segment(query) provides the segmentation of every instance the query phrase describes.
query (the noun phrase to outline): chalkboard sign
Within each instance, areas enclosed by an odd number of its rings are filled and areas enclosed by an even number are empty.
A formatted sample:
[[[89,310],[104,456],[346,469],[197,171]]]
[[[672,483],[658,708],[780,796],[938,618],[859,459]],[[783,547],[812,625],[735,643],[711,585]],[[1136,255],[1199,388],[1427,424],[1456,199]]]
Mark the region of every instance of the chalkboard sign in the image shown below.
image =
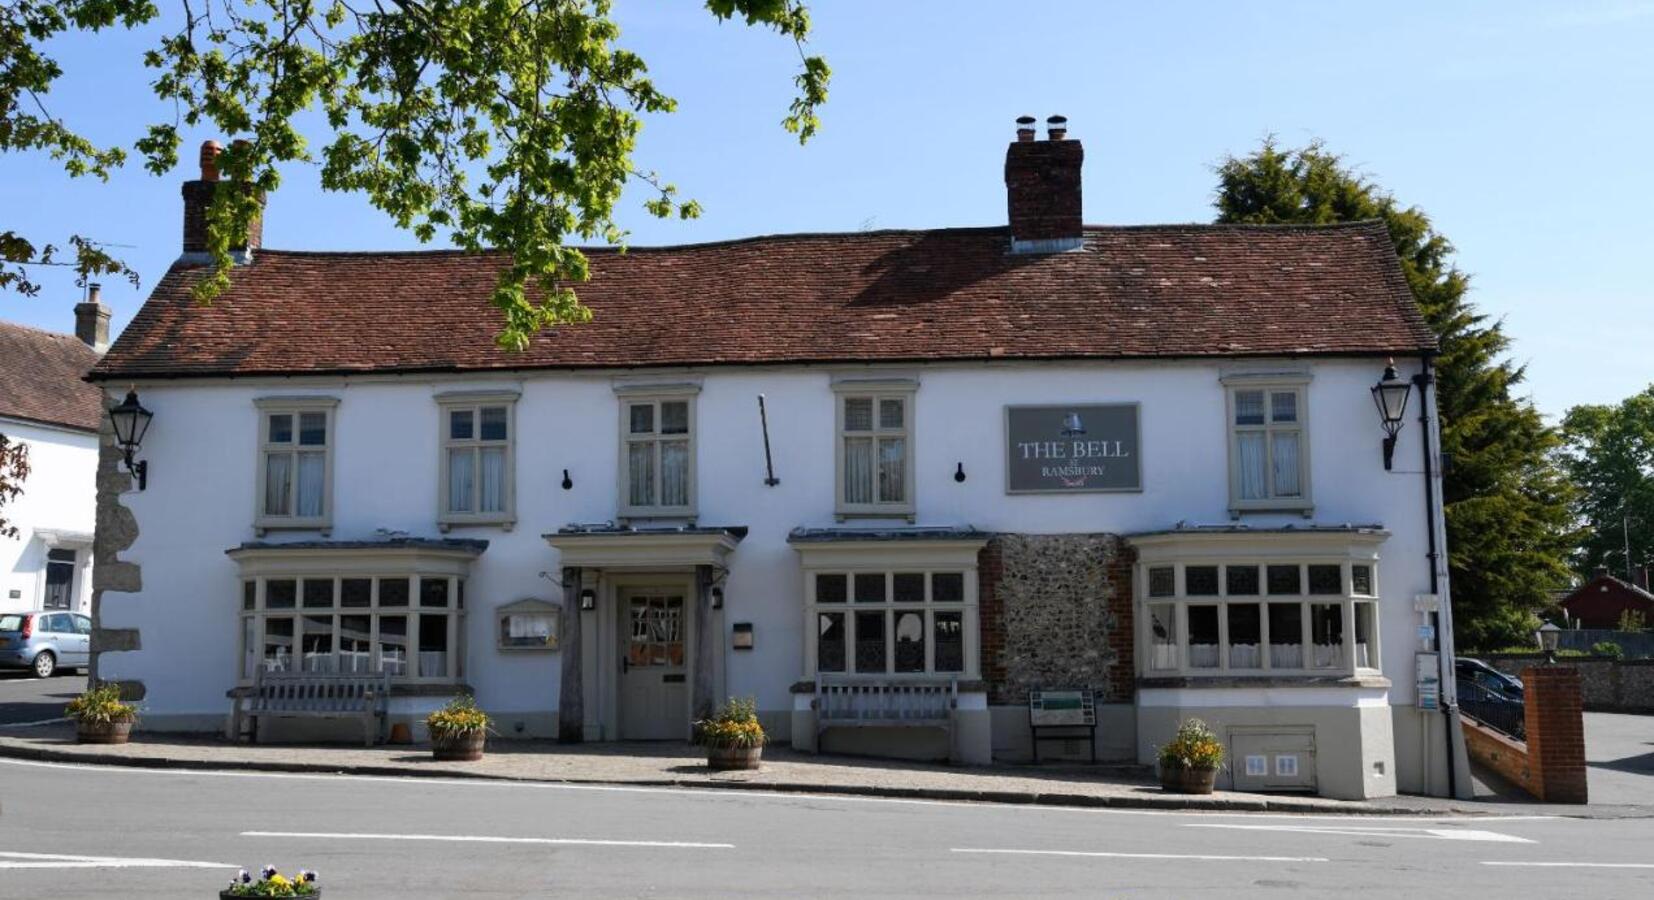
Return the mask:
[[[1061,493],[1141,491],[1142,487],[1139,436],[1139,409],[1137,403],[1006,407],[1007,493]]]

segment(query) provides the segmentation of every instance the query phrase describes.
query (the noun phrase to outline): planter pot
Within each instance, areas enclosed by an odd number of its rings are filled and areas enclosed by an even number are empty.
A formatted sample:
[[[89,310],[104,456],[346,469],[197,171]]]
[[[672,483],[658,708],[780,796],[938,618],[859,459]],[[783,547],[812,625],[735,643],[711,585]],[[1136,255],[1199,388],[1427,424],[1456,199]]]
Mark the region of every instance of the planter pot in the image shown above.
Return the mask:
[[[1216,767],[1193,768],[1189,767],[1168,767],[1163,765],[1160,770],[1160,777],[1163,788],[1168,792],[1188,794],[1210,794],[1214,792],[1215,777],[1218,771]]]
[[[432,750],[434,759],[441,761],[476,761],[483,757],[486,738],[486,732],[478,732],[444,740],[433,740]]]
[[[707,763],[709,768],[715,770],[748,770],[760,768],[762,745],[750,747],[707,747]]]
[[[219,894],[220,900],[246,900],[246,897],[233,894],[226,890],[221,890]],[[313,898],[320,898],[322,895],[322,890],[318,888],[314,892],[304,895],[295,895],[308,900],[313,900]]]
[[[77,742],[87,744],[127,744],[134,723],[130,720],[102,723],[81,722],[77,724]]]

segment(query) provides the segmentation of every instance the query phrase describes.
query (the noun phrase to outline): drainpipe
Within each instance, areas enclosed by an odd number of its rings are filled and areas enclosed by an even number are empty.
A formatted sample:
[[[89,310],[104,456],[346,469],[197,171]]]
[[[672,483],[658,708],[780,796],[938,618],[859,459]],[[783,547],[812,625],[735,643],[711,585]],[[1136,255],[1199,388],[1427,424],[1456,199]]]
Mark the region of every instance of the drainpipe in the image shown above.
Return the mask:
[[[1466,783],[1463,798],[1459,792],[1458,765],[1463,756],[1459,714],[1456,698],[1455,653],[1450,594],[1446,566],[1444,518],[1440,511],[1445,506],[1435,466],[1439,441],[1438,423],[1431,414],[1435,407],[1434,379],[1432,355],[1423,356],[1421,372],[1413,377],[1413,383],[1419,387],[1421,440],[1426,509],[1427,556],[1431,592],[1439,599],[1436,619],[1440,693],[1440,708],[1445,722],[1448,796],[1468,800],[1472,792]]]

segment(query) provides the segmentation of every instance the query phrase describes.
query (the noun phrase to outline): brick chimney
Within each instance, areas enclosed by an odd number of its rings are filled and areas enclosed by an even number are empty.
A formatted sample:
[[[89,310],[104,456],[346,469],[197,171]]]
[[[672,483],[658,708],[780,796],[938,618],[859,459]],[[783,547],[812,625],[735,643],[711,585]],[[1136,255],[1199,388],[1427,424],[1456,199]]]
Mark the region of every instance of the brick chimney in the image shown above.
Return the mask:
[[[199,157],[201,174],[199,179],[183,182],[182,193],[184,202],[183,241],[182,248],[185,255],[201,255],[207,253],[207,214],[220,180],[217,158],[223,151],[223,146],[216,141],[208,140],[201,145]],[[241,255],[260,246],[262,237],[262,216],[255,216],[250,224],[245,240],[232,242],[231,249]]]
[[[1080,249],[1083,242],[1081,172],[1084,155],[1081,142],[1067,139],[1066,117],[1054,115],[1047,119],[1047,140],[1036,140],[1033,117],[1023,116],[1017,120],[1017,140],[1008,146],[1004,173],[1006,188],[1012,253],[1049,253]]]
[[[95,282],[88,286],[88,298],[74,307],[76,336],[98,353],[106,352],[110,344],[109,329],[112,310],[101,302],[101,286]]]

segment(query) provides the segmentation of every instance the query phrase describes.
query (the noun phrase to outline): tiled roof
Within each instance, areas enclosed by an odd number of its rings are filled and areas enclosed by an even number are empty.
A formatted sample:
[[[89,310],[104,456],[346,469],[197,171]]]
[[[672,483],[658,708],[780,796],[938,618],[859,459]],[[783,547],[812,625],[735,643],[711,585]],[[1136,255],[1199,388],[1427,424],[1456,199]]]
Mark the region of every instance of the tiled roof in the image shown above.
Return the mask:
[[[1384,228],[1373,222],[1330,226],[1172,226],[1087,228],[1084,252],[1010,255],[1006,228],[791,235],[679,247],[589,251],[593,278],[575,289],[594,314],[593,322],[543,333],[523,354],[498,350],[493,341],[501,321],[487,301],[504,256],[453,251],[362,253],[258,251],[250,265],[235,270],[233,288],[208,307],[193,302],[188,291],[204,270],[182,262],[171,269],[95,371],[95,377],[223,375],[949,360],[1392,354],[1431,350],[1435,342],[1415,306]]]
[[[80,430],[97,431],[103,412],[101,389],[82,380],[98,360],[98,354],[75,336],[44,331],[11,323],[0,322],[0,417],[32,421]]]

